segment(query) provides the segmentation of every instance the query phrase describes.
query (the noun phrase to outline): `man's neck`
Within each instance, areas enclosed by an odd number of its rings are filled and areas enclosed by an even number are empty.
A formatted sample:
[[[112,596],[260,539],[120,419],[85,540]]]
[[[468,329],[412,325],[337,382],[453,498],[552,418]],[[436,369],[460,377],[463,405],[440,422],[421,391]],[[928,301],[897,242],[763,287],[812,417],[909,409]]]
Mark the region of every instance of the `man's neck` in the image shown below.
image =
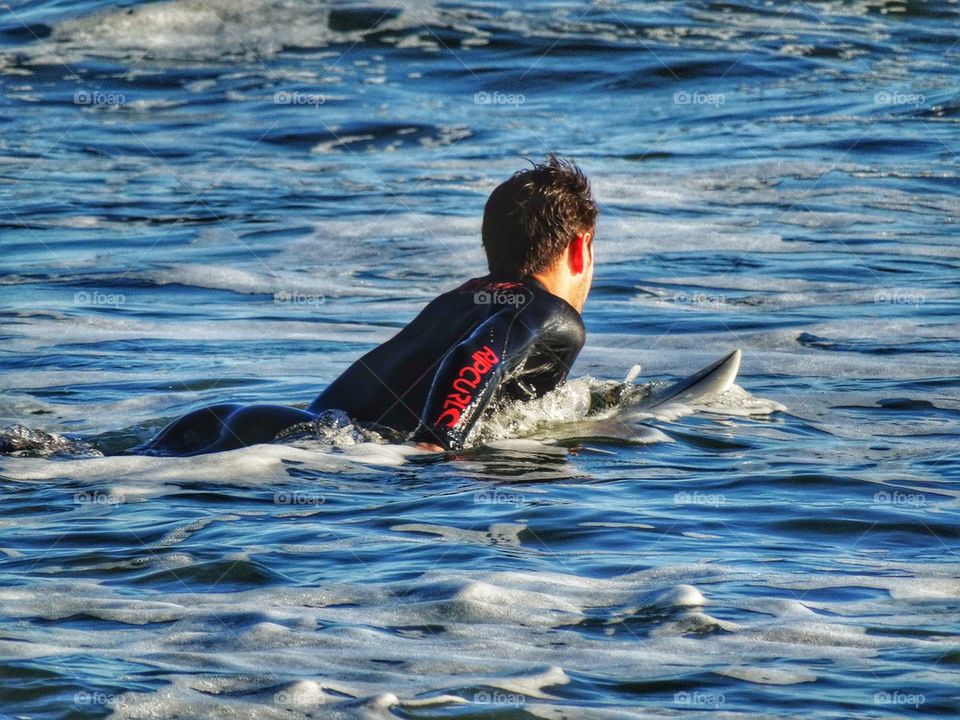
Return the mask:
[[[582,309],[575,304],[575,294],[568,277],[554,271],[544,271],[530,275],[539,282],[548,292],[561,298],[573,306],[578,312]]]

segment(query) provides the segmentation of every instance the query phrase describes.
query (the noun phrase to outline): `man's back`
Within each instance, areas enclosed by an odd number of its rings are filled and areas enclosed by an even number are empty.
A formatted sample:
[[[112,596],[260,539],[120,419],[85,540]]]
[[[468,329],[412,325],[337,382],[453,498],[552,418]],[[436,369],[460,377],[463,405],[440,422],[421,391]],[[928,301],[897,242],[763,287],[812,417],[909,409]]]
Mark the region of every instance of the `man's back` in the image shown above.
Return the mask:
[[[496,398],[525,399],[541,395],[564,380],[584,341],[584,329],[579,313],[563,299],[550,293],[536,279],[487,276],[470,281],[430,302],[413,321],[391,339],[363,356],[338,378],[307,408],[314,413],[333,408],[343,410],[354,420],[406,434],[416,430],[418,439],[459,447],[487,405]]]
[[[586,338],[580,316],[593,278],[593,235],[597,211],[588,181],[576,165],[551,155],[547,162],[516,173],[492,192],[484,208],[481,237],[491,274],[470,281],[432,301],[405,329],[354,363],[305,410],[284,405],[221,403],[196,410],[168,424],[152,439],[135,449],[139,452],[186,455],[220,451],[274,440],[279,433],[295,425],[314,421],[323,410],[344,410],[354,421],[385,431],[395,441],[412,434],[418,448],[434,451],[461,448],[486,408],[498,398],[531,399],[555,388],[566,376]]]

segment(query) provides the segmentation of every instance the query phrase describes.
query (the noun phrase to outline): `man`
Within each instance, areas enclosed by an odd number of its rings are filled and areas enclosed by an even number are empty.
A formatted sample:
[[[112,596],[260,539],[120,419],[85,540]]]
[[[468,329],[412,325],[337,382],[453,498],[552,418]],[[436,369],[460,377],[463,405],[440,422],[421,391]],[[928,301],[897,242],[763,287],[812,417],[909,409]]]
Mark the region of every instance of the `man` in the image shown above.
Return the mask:
[[[397,335],[360,358],[303,410],[287,406],[222,404],[198,410],[172,423],[137,451],[188,455],[225,450],[273,440],[279,432],[331,410],[345,411],[354,422],[380,431],[396,439],[411,438],[422,449],[439,451],[462,448],[486,408],[498,400],[537,398],[564,381],[586,337],[580,315],[591,286],[593,274],[593,239],[597,210],[588,181],[574,163],[551,156],[547,162],[516,173],[493,191],[485,207],[481,234],[490,272],[434,299]]]

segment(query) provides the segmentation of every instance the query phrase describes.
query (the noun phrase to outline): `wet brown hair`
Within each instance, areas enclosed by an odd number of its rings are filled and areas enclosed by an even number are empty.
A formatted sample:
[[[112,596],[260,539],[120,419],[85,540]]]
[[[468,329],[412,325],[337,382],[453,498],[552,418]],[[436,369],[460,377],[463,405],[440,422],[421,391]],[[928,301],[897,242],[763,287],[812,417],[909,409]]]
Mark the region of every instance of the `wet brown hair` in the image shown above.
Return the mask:
[[[519,171],[492,192],[485,206],[482,227],[482,239],[490,271],[494,273],[525,275],[545,270],[553,265],[579,233],[593,232],[598,210],[586,177],[573,161],[558,158],[552,153],[545,164],[534,164],[531,168]]]

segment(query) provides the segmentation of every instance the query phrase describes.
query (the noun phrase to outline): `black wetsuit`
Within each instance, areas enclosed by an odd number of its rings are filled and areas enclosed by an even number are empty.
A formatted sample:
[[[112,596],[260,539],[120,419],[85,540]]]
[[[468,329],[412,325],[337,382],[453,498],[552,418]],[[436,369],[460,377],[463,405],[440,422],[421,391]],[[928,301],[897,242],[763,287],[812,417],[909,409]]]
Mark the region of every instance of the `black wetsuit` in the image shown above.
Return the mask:
[[[528,399],[540,396],[563,382],[586,337],[580,315],[568,302],[546,290],[537,279],[490,275],[472,280],[434,299],[400,333],[357,360],[304,410],[287,406],[223,404],[197,410],[172,423],[138,450],[155,453],[194,454],[234,448],[270,440],[290,426],[315,419],[321,412],[337,409],[346,412],[354,422],[382,431],[395,438],[431,442],[448,449],[459,449],[487,406],[496,399]]]

